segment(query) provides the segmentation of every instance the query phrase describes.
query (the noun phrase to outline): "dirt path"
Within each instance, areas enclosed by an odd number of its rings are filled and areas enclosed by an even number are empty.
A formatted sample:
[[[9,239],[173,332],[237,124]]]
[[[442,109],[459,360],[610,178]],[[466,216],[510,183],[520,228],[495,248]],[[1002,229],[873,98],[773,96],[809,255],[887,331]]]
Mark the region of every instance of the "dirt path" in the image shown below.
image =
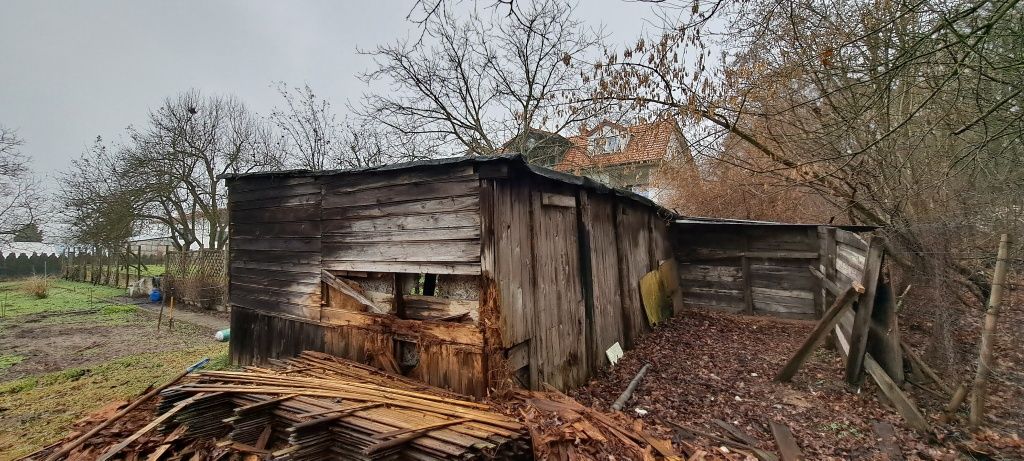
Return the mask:
[[[230,322],[227,313],[213,312],[208,313],[185,309],[181,309],[176,307],[173,313],[174,322],[184,322],[211,330],[216,331],[229,328]],[[146,312],[159,316],[162,308],[161,303],[152,303],[140,298],[117,297],[112,300],[118,303],[134,305]],[[163,320],[166,321],[169,314],[167,306],[163,306]]]

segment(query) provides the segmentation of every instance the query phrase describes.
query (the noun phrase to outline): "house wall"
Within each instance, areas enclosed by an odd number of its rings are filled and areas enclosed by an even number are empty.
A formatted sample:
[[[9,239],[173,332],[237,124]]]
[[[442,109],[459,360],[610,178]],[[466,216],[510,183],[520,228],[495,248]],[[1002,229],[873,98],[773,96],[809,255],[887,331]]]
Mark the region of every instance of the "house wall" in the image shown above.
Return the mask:
[[[821,253],[817,226],[689,224],[672,226],[672,240],[676,257],[679,263],[679,274],[684,303],[689,306],[716,309],[739,313],[766,314],[784,317],[813,319],[817,317],[822,302],[820,283],[807,267],[818,265]]]

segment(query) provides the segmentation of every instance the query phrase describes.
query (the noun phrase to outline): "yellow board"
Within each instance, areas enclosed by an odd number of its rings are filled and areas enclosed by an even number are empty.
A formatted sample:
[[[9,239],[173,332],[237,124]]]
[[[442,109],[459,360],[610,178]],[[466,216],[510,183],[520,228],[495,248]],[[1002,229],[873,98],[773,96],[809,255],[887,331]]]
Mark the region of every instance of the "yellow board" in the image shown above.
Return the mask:
[[[661,280],[661,274],[657,269],[644,275],[640,280],[640,285],[641,297],[648,320],[652,326],[666,319],[671,313],[671,299],[668,295]]]

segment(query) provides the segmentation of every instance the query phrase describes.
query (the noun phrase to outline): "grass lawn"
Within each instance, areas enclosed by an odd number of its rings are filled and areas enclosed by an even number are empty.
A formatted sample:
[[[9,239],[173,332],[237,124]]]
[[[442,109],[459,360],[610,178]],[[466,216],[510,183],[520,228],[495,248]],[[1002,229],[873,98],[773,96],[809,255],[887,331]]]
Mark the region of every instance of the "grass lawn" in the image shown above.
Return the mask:
[[[109,303],[102,299],[124,293],[122,289],[65,281],[54,281],[47,298],[39,299],[24,291],[25,281],[0,282],[0,299],[6,316],[0,319],[0,460],[13,459],[30,453],[64,436],[73,422],[117,400],[126,400],[138,395],[151,385],[161,384],[203,357],[214,359],[207,368],[221,368],[227,366],[227,345],[213,341],[211,331],[183,323],[176,323],[173,332],[163,328],[157,332],[155,318],[131,305]]]

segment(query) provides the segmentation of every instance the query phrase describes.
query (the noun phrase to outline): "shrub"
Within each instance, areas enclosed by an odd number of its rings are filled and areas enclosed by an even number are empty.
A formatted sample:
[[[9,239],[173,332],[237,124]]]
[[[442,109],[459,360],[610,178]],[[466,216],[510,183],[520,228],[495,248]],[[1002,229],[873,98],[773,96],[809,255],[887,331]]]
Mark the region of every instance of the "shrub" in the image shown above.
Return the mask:
[[[48,278],[37,276],[27,278],[23,285],[23,289],[29,294],[34,296],[38,299],[42,299],[47,297],[51,282]]]

